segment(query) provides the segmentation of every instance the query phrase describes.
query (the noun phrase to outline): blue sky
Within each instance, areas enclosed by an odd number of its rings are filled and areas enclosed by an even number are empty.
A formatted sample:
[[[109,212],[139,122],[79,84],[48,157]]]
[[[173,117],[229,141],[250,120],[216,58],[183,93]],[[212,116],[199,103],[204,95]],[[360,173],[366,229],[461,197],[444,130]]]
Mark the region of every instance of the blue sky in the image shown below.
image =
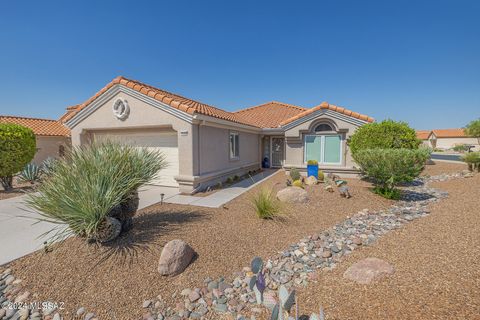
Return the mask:
[[[459,127],[480,116],[480,1],[400,1],[258,1],[81,1],[0,1],[0,114],[55,118],[60,116],[67,106],[83,102],[116,76],[123,75],[228,110],[234,110],[273,100],[310,107],[326,101],[369,115],[379,120],[386,118],[408,121],[416,129]]]

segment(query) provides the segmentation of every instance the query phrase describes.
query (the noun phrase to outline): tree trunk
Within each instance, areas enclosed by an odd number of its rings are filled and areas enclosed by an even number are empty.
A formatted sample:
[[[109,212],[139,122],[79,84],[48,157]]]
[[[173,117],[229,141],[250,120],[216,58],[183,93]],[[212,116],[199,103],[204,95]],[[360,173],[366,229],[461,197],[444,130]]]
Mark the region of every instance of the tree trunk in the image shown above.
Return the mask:
[[[2,186],[5,191],[9,191],[13,189],[13,177],[11,176],[2,176],[4,177],[0,177],[0,182]]]

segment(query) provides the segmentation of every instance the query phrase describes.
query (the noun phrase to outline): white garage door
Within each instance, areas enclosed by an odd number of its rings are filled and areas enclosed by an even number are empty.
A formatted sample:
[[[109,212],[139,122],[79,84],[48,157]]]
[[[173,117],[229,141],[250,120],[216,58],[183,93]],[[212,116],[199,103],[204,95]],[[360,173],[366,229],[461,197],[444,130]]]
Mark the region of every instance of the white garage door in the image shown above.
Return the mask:
[[[168,167],[160,171],[158,177],[151,183],[155,185],[179,187],[174,177],[179,174],[178,146],[177,133],[174,131],[162,132],[156,131],[158,132],[114,132],[97,132],[93,133],[95,141],[102,141],[107,140],[117,141],[124,144],[158,150],[163,153],[168,164]]]

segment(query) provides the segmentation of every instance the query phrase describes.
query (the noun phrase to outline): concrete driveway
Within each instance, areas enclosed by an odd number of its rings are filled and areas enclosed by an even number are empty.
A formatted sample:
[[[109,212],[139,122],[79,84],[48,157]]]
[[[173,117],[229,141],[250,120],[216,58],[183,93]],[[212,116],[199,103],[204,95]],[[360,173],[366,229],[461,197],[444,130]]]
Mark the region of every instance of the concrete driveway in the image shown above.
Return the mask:
[[[23,204],[25,196],[22,196],[0,201],[0,265],[2,265],[39,249],[43,248],[43,243],[46,239],[40,236],[55,227],[55,224],[42,222],[37,224],[35,218],[39,217],[38,213],[33,212]],[[161,193],[164,193],[164,200],[173,197],[179,193],[178,188],[153,186],[144,186],[139,191],[140,202],[139,207],[141,209],[161,201]]]

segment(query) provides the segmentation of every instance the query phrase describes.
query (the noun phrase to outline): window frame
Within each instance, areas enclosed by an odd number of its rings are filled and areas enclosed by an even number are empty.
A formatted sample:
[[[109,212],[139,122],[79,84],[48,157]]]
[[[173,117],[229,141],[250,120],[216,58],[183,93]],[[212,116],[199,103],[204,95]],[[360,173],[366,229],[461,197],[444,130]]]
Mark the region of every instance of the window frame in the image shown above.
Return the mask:
[[[304,155],[303,154],[304,160],[304,164],[307,164],[308,161],[307,156],[307,144],[306,146],[307,141],[306,137],[311,136],[316,136],[321,138],[321,148],[320,161],[318,163],[322,165],[342,165],[343,163],[344,158],[343,153],[344,145],[343,147],[344,142],[343,135],[335,132],[336,133],[327,133],[323,132],[322,134],[305,134],[304,137],[303,141]],[[340,155],[339,162],[334,163],[332,162],[325,162],[325,137],[328,136],[336,136],[340,137],[340,151],[339,149]]]
[[[239,132],[234,131],[230,131],[229,134],[229,156],[230,160],[239,160],[240,158],[240,138]],[[236,150],[237,154],[235,156],[235,152]],[[232,143],[233,141],[233,149],[232,147]],[[233,136],[233,140],[232,141],[232,136]]]

